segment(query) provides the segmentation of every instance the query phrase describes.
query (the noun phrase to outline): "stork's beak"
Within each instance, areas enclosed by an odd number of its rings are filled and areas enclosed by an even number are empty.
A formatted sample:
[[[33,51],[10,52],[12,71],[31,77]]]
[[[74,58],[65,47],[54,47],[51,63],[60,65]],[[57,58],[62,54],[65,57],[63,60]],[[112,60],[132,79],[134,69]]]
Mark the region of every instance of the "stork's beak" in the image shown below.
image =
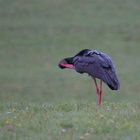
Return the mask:
[[[66,60],[64,59],[60,61],[58,65],[61,69],[70,68],[68,69],[73,69],[75,67],[71,64],[68,64]]]

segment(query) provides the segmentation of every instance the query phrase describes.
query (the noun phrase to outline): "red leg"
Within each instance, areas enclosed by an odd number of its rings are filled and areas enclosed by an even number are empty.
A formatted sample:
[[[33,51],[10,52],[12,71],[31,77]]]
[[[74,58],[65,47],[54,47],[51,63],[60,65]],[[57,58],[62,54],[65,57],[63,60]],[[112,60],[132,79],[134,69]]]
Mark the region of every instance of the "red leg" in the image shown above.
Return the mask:
[[[100,85],[99,98],[99,107],[101,105],[102,99],[102,80],[100,80]]]
[[[99,96],[99,90],[97,82],[95,78],[93,78],[94,80],[95,85],[96,89],[96,96]]]
[[[100,91],[98,87],[98,86],[97,82],[95,78],[93,78],[94,80],[95,85],[96,89],[96,95],[98,100],[97,101],[98,106],[100,103],[100,92],[99,94]]]

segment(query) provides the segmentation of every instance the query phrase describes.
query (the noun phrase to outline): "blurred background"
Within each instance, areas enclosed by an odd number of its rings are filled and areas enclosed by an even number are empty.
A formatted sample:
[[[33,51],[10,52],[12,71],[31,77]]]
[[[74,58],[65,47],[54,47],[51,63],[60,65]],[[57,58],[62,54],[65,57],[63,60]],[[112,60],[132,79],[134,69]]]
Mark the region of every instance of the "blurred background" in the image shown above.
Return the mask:
[[[87,74],[82,75],[70,70],[63,71],[57,67],[59,60],[65,57],[74,55],[79,51],[86,48],[99,50],[104,52],[111,56],[116,66],[116,68],[121,84],[121,88],[118,92],[112,91],[104,84],[103,89],[103,101],[112,102],[135,102],[140,100],[140,19],[140,1],[138,0],[92,0],[23,0],[0,0],[0,102],[35,102],[39,103],[44,102],[69,102],[73,101],[80,102],[96,102],[95,88],[92,80]]]

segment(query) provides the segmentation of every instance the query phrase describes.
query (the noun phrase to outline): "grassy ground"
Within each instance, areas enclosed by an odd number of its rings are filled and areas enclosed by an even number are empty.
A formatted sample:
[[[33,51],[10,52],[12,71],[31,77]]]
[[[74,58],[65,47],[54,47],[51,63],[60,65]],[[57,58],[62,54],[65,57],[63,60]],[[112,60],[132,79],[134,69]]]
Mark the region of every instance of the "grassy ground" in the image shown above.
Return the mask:
[[[98,140],[103,139],[108,140],[108,139],[112,140],[116,140],[120,139],[127,140],[132,139],[138,140],[140,135],[140,126],[139,128],[140,122],[139,120],[140,116],[140,103],[130,104],[132,103],[123,103],[111,104],[104,102],[103,106],[99,111],[97,108],[95,103],[84,103],[70,102],[72,103],[50,104],[46,103],[42,104],[33,104],[21,103],[1,104],[0,108],[1,110],[1,119],[0,123],[1,127],[0,132],[0,139],[9,140],[13,140],[17,139],[24,140],[39,140],[37,139],[44,140],[44,139],[51,140],[91,140],[96,139]]]
[[[34,0],[1,0],[0,3],[0,139],[9,140],[13,139],[22,140],[44,139],[51,140],[77,140],[81,139],[90,140],[96,139],[113,140],[123,139],[124,140],[138,140],[140,135],[140,102],[140,74],[139,76],[140,62],[139,54],[140,50],[140,2],[137,0],[116,0],[39,0],[41,1]],[[99,111],[96,105],[96,99],[95,90],[91,78],[86,75],[81,75],[70,70],[62,71],[57,66],[59,60],[64,57],[72,55],[85,48],[89,48],[103,51],[110,55],[114,60],[121,85],[121,89],[117,92],[111,91],[105,84],[103,88],[103,106]]]

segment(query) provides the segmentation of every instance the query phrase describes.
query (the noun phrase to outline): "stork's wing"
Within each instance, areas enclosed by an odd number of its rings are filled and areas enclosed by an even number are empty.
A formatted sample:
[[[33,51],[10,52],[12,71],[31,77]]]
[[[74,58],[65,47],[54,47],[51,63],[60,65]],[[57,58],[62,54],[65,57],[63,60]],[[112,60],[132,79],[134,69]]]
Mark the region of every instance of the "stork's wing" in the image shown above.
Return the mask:
[[[116,74],[114,65],[113,65],[112,61],[109,56],[105,55],[107,54],[99,53],[101,54],[95,54],[91,56],[85,56],[75,57],[74,62],[75,70],[80,73],[87,73],[93,77],[103,80],[112,90],[117,90],[119,87],[119,82]]]

